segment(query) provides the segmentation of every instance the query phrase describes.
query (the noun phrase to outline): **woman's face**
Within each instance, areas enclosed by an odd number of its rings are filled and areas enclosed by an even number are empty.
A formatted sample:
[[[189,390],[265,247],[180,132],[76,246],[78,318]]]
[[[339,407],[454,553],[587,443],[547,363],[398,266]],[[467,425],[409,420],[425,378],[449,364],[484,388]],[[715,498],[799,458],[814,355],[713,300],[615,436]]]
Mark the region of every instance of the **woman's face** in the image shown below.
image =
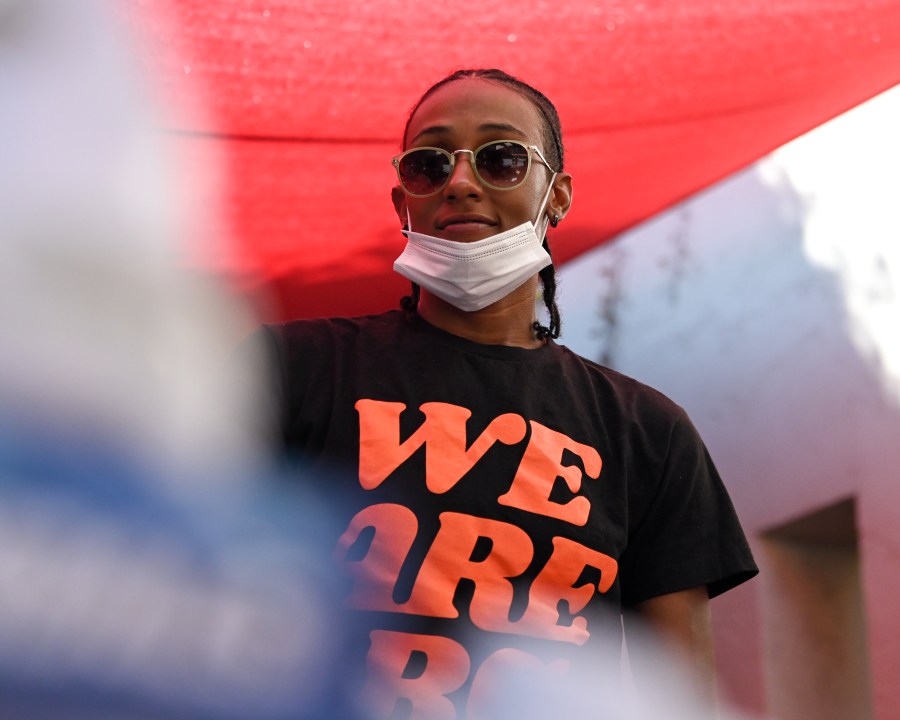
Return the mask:
[[[525,181],[511,190],[498,190],[482,185],[472,169],[469,154],[459,154],[448,182],[439,193],[425,198],[406,195],[398,186],[393,189],[393,200],[402,225],[410,224],[413,231],[461,242],[477,241],[517,226],[528,220],[535,221],[553,173],[532,154],[532,167]],[[405,149],[427,146],[448,150],[473,149],[493,140],[511,139],[538,146],[546,158],[542,140],[542,120],[538,110],[528,99],[499,83],[482,79],[470,78],[452,82],[438,90],[420,105],[411,119],[404,145]],[[547,215],[555,211],[548,207]],[[565,214],[556,207],[556,213]]]

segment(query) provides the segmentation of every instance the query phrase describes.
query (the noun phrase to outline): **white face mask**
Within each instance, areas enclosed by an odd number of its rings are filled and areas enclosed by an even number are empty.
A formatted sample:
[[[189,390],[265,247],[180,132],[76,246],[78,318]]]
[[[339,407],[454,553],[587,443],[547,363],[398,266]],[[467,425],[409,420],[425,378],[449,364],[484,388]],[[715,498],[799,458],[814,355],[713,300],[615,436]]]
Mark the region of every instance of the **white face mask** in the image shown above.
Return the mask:
[[[553,261],[542,245],[542,239],[547,223],[543,223],[543,231],[539,238],[533,222],[527,221],[516,227],[475,242],[461,242],[444,239],[408,230],[403,231],[408,240],[406,248],[393,264],[395,271],[461,310],[468,312],[480,310],[503,298]],[[538,214],[540,220],[553,185],[552,180]]]

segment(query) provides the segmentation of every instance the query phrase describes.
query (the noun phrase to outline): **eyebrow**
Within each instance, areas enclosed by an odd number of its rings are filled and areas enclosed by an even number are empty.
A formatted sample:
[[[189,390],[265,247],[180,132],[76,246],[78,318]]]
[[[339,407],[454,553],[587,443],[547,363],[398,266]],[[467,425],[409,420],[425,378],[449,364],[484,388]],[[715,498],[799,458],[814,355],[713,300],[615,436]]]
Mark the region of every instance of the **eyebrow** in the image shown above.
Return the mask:
[[[528,138],[527,134],[515,126],[507,123],[492,122],[483,124],[478,127],[479,132],[502,131],[511,132],[523,138]],[[415,137],[411,139],[410,143],[414,142],[424,135],[431,134],[446,134],[452,131],[451,126],[439,125],[427,127],[420,131]]]

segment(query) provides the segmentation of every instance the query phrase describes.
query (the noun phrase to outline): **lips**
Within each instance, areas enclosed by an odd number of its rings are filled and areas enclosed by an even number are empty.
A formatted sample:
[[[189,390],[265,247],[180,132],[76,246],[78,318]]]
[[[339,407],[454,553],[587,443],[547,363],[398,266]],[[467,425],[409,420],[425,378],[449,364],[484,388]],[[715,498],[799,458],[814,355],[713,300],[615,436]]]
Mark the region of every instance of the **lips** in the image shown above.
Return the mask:
[[[484,227],[494,227],[497,223],[489,217],[476,214],[459,214],[450,216],[438,222],[438,228],[442,230],[455,227],[458,229],[474,229]]]

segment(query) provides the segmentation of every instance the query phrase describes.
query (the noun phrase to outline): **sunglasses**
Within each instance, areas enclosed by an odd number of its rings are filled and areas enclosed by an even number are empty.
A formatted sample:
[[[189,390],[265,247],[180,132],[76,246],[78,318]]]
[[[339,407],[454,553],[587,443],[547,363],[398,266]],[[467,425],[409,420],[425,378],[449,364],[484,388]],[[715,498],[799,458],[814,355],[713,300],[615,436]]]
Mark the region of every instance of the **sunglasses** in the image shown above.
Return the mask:
[[[443,189],[451,177],[459,153],[469,154],[475,175],[482,184],[495,190],[510,190],[524,182],[530,170],[533,150],[541,163],[553,170],[536,145],[529,145],[513,140],[499,140],[486,143],[473,150],[459,149],[452,152],[433,147],[413,148],[393,158],[392,163],[396,169],[400,183],[405,192],[415,197],[424,197],[436,194]]]

